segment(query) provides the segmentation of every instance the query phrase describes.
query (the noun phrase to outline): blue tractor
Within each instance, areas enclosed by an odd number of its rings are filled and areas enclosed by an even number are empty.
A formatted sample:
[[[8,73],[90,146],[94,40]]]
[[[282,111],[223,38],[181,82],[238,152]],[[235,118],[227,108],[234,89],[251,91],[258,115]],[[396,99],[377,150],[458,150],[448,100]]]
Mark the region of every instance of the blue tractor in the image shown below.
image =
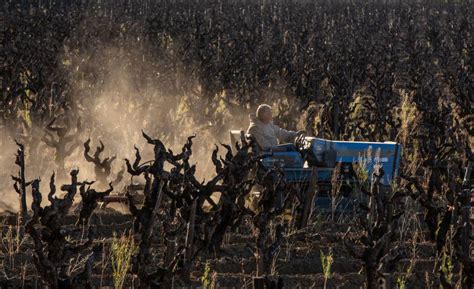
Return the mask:
[[[303,215],[307,215],[313,204],[322,212],[333,209],[332,204],[331,188],[335,178],[341,186],[339,190],[342,195],[337,207],[337,211],[354,210],[354,201],[358,196],[352,196],[352,189],[354,184],[359,181],[358,176],[362,172],[370,180],[375,164],[382,166],[384,173],[381,182],[383,186],[389,187],[398,174],[402,150],[402,146],[395,142],[334,141],[313,137],[303,137],[295,142],[295,150],[269,152],[261,151],[265,156],[262,160],[262,164],[268,168],[278,165],[283,168],[286,180],[300,185],[311,202],[305,204]],[[244,132],[239,130],[230,130],[231,143],[235,143],[245,137]],[[316,185],[318,187],[317,194],[314,195]],[[305,222],[305,216],[302,221]]]

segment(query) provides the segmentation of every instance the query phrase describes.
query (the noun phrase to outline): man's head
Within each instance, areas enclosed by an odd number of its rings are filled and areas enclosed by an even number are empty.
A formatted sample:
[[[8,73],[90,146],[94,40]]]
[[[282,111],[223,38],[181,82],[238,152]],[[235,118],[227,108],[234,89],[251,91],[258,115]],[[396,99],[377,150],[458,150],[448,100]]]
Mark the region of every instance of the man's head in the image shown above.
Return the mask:
[[[266,104],[262,104],[258,106],[256,113],[257,118],[262,122],[265,124],[267,124],[271,122],[272,120],[272,107]]]

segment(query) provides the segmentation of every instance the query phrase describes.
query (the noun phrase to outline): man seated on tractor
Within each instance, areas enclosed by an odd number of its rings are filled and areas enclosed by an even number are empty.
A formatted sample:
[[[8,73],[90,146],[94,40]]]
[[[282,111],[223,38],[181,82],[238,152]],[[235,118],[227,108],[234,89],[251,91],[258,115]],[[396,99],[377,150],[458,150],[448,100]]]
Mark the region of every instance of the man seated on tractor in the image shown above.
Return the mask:
[[[304,135],[304,131],[292,131],[286,130],[275,125],[272,121],[273,119],[271,105],[263,104],[257,107],[256,115],[250,114],[250,124],[247,133],[255,138],[255,140],[262,151],[294,151],[296,148],[293,143],[296,138]]]

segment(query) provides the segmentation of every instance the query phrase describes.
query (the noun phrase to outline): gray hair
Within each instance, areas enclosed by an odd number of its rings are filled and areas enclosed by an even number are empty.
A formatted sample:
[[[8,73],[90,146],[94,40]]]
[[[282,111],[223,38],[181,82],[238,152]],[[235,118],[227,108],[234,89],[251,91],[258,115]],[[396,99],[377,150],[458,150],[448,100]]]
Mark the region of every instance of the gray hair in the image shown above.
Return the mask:
[[[257,118],[260,119],[262,119],[261,118],[265,112],[272,112],[272,109],[270,105],[266,104],[262,104],[258,106],[256,113]]]

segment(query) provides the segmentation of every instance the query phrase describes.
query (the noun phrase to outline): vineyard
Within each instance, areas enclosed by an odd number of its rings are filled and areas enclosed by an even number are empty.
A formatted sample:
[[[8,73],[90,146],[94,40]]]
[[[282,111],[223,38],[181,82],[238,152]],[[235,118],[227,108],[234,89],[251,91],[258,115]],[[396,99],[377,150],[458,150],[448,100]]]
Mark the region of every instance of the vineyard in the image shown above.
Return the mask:
[[[335,288],[404,289],[415,288],[474,289],[474,174],[471,169],[474,162],[474,4],[470,1],[244,0],[6,0],[0,4],[0,222],[0,288]],[[383,169],[366,173],[372,162],[356,165],[357,182],[346,196],[335,170],[329,195],[332,206],[328,211],[312,205],[308,221],[301,223],[308,188],[287,181],[281,167],[265,168],[252,137],[231,144],[229,130],[247,130],[250,115],[263,102],[272,105],[276,124],[289,129],[306,131],[306,135],[330,140],[396,142],[403,147],[399,174],[388,187],[382,186]],[[337,205],[347,198],[358,200],[356,210],[340,211]],[[317,199],[323,190],[317,185],[311,187]],[[258,185],[261,195],[253,199],[251,191]]]

